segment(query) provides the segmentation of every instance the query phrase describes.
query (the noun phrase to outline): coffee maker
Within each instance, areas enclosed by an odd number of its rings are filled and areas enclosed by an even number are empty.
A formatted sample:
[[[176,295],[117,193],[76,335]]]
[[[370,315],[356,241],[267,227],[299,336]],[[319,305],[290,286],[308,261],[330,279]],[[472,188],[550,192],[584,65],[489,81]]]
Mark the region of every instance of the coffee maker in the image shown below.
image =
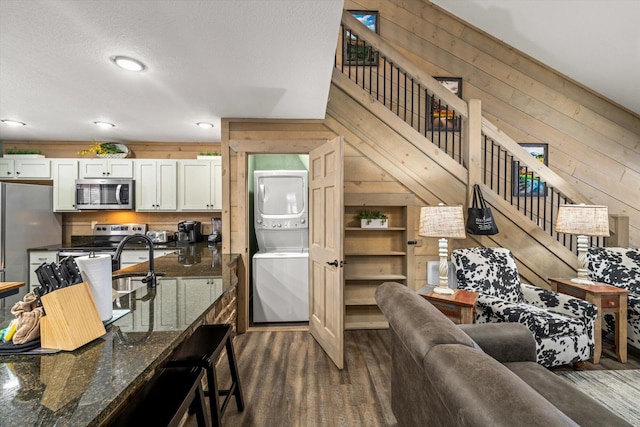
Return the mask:
[[[184,244],[197,243],[202,240],[201,227],[201,222],[197,221],[182,221],[178,223],[178,230],[176,238],[178,244]]]

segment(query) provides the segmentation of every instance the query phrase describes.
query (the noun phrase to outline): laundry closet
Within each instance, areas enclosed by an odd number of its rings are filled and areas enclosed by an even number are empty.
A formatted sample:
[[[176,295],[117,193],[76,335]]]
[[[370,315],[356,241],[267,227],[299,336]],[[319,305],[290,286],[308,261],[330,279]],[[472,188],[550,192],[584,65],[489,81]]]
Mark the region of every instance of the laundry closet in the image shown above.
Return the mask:
[[[250,217],[249,221],[251,270],[250,303],[250,323],[255,325],[266,324],[284,324],[309,322],[309,256],[308,245],[309,237],[308,214],[308,155],[286,154],[264,155],[252,155],[248,158]]]

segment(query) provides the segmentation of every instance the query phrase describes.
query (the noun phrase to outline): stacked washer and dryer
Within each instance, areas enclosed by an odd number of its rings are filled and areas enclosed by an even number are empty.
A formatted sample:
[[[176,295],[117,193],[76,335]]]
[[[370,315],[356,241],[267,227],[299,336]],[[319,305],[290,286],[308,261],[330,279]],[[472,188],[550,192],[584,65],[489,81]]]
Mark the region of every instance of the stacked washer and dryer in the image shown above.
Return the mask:
[[[253,256],[253,323],[278,322],[300,322],[309,320],[308,247],[308,174],[306,170],[270,170],[254,172],[254,224],[259,251]]]

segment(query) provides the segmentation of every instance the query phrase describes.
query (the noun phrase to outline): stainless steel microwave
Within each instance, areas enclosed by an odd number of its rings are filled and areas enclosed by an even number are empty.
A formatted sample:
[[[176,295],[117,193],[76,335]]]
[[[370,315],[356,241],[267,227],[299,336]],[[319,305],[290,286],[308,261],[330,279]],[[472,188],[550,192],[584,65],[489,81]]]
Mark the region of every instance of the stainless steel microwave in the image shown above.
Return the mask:
[[[79,210],[130,210],[134,209],[134,179],[128,179],[108,178],[102,179],[97,178],[95,179],[77,179],[75,182],[75,207]]]

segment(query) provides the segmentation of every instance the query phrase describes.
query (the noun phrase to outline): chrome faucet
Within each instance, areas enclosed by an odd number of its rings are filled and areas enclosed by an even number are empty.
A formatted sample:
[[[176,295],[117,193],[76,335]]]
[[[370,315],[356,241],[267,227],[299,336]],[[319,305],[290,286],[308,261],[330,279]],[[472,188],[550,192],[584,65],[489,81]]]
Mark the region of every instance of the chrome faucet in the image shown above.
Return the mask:
[[[123,249],[127,242],[134,239],[142,239],[146,241],[149,255],[149,271],[146,277],[142,278],[142,282],[147,284],[147,288],[155,288],[157,284],[157,280],[154,268],[154,249],[153,242],[150,237],[142,234],[136,234],[130,235],[124,237],[118,245],[112,259],[119,261]]]

